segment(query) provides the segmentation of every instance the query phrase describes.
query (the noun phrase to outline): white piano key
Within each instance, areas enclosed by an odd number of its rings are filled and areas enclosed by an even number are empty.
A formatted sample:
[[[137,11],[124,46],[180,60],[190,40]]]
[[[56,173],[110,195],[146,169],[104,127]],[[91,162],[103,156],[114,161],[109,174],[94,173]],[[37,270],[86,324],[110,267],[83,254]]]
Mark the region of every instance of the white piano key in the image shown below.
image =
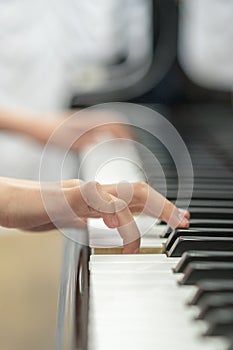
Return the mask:
[[[91,255],[90,257],[90,261],[94,263],[103,262],[107,263],[112,262],[122,263],[126,262],[130,262],[137,261],[135,262],[146,261],[151,261],[149,262],[158,261],[165,261],[168,259],[166,255],[164,254],[135,254],[129,255],[131,254],[121,255],[115,254],[109,255],[105,254],[107,255]],[[178,263],[179,259],[181,258],[169,258]]]
[[[139,262],[133,261],[135,262],[130,262],[124,263],[124,272],[151,271],[170,271],[175,266],[174,262],[170,261],[160,262],[155,262],[151,263],[145,262]],[[107,264],[103,262],[104,263],[90,263],[90,269],[92,273],[99,272],[108,272],[113,273],[117,271],[121,272],[122,268],[122,264],[116,263],[109,263]]]
[[[102,219],[89,219],[88,221],[89,239],[91,248],[102,248],[117,247],[122,246],[122,240],[117,230],[118,229],[111,229],[107,228]],[[166,228],[166,226],[156,224],[157,221],[153,218],[142,216],[138,217],[135,217],[135,219],[141,235],[141,247],[152,247],[162,249],[163,245],[166,241],[166,239],[160,237]]]
[[[190,286],[181,287],[176,284],[177,276],[171,272],[171,267],[175,265],[179,259],[171,260],[162,254],[158,255],[151,254],[147,256],[138,255],[92,256],[90,264],[91,280],[90,297],[90,316],[89,333],[94,342],[89,344],[89,350],[101,350],[118,348],[125,349],[153,349],[161,346],[166,350],[173,348],[186,349],[188,343],[191,350],[223,350],[227,343],[222,339],[208,340],[199,336],[207,326],[201,322],[194,322],[193,317],[197,312],[197,308],[186,307],[185,298],[196,290],[196,287]],[[111,346],[114,339],[114,347]],[[137,261],[138,257],[142,261]]]

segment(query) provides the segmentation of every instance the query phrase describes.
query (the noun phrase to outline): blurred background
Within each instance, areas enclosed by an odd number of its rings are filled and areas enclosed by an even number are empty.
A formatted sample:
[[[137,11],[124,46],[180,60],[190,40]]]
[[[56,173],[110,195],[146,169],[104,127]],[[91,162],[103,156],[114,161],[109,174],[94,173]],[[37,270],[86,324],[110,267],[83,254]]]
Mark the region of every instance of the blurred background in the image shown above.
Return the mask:
[[[233,0],[51,0],[31,1],[0,0],[0,114],[9,110],[17,116],[18,111],[27,113],[31,118],[43,119],[58,116],[62,112],[106,102],[123,101],[145,104],[161,111],[175,124],[181,119],[191,125],[201,118],[213,130],[216,118],[222,118],[223,123],[227,123],[232,116],[233,58]],[[49,350],[55,348],[55,338],[62,243],[59,233],[34,234],[22,233],[1,228],[0,261],[0,347],[5,350],[38,349]],[[0,175],[12,177],[38,180],[40,159],[43,147],[33,139],[1,130],[0,135]],[[77,154],[72,154],[66,161],[65,178],[73,178],[77,173]],[[48,176],[52,181],[54,165],[61,156],[59,148],[51,147],[48,165]],[[231,138],[232,128],[225,137]],[[231,150],[227,150],[232,160]]]

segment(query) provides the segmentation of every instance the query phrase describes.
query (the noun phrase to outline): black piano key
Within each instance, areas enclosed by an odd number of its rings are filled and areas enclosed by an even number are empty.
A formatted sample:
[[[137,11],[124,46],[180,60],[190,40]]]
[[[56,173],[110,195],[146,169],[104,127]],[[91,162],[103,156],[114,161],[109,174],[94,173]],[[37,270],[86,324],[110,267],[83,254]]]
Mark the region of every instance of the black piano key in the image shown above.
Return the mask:
[[[194,194],[200,192],[207,191],[212,191],[225,192],[231,190],[232,194],[233,186],[231,187],[227,184],[223,185],[223,184],[212,184],[196,184],[193,189],[194,193]],[[150,176],[148,180],[150,184],[152,183],[154,187],[158,188],[162,192],[166,191],[172,195],[178,190],[178,183],[169,183],[171,184],[166,183],[162,183],[155,177],[154,179]],[[182,183],[182,187],[183,191],[187,191],[191,189],[191,184],[186,183]],[[214,202],[218,202],[217,197],[218,199],[217,195],[213,201],[213,202],[209,200],[210,206],[213,206]],[[191,200],[191,204],[195,206],[195,201],[199,201],[199,200],[195,198]],[[166,173],[166,169],[162,168],[164,169]]]
[[[190,207],[189,210],[192,218],[195,219],[216,219],[233,220],[233,209],[231,208],[212,208],[206,207],[208,208],[202,207]]]
[[[232,228],[233,230],[233,220],[227,220],[207,219],[192,219],[191,217],[190,222],[190,228],[196,228],[200,229],[205,228],[219,228],[217,229],[224,228]],[[169,236],[173,231],[173,229],[172,228],[168,226],[167,228],[161,236],[163,238],[168,238]]]
[[[192,298],[188,303],[190,305],[199,305],[206,296],[209,295],[216,293],[220,293],[222,294],[229,293],[233,293],[233,279],[231,280],[213,280],[208,279],[200,281],[197,284],[197,290]]]
[[[185,269],[190,262],[199,262],[203,261],[218,262],[216,261],[225,262],[233,262],[233,252],[228,252],[208,251],[188,251],[182,255],[182,257],[179,262],[173,270],[176,273],[183,273]]]
[[[169,236],[173,231],[173,229],[172,228],[168,226],[166,230],[165,230],[163,234],[160,235],[161,238],[165,238],[169,237]]]
[[[186,269],[185,269],[183,278],[178,282],[181,285],[193,285],[202,280],[209,279],[207,278],[220,280],[223,279],[232,279],[233,277],[233,263],[229,262],[230,263],[220,262],[193,262],[189,263]]]
[[[174,231],[170,226],[167,226],[166,230],[159,236],[162,238],[168,238],[170,234]]]
[[[211,200],[205,200],[191,199],[189,206],[194,208],[197,207],[219,208],[233,208],[233,200],[217,200],[219,199]],[[188,203],[186,201],[182,201],[178,200],[176,203],[176,205],[180,208],[187,208]]]
[[[223,238],[215,237],[214,238],[205,236],[201,237],[194,237],[196,236],[187,237],[181,236],[176,240],[169,251],[167,251],[167,255],[170,257],[181,257],[184,252],[192,250],[197,250],[201,251],[205,250],[226,251],[233,251],[233,238],[229,238],[221,237]]]
[[[192,219],[191,217],[190,222],[190,228],[206,228],[233,228],[233,220],[226,220],[208,219]]]
[[[212,311],[218,309],[225,307],[233,307],[233,293],[227,293],[223,294],[219,293],[214,293],[216,294],[208,295],[203,298],[202,302],[199,305],[200,311],[198,315],[196,317],[197,320],[210,320]]]
[[[217,191],[194,191],[192,195],[192,198],[196,200],[196,199],[211,200],[213,199],[214,201],[217,197],[220,200],[232,200],[233,198],[233,191],[219,191],[215,190]],[[176,200],[177,198],[177,191],[167,191],[167,197],[172,201]],[[182,194],[183,195],[179,198],[182,200],[187,200],[189,197],[190,199],[190,193],[188,190],[187,192],[183,191]]]
[[[228,183],[223,183],[225,182],[219,183],[214,183],[204,184],[200,182],[195,181],[194,184],[194,188],[196,191],[201,190],[209,190],[213,191],[218,190],[218,191],[222,190],[223,191],[231,189],[231,190],[233,189],[233,185],[229,186],[231,185]]]
[[[177,229],[172,232],[169,236],[167,240],[165,245],[166,249],[167,250],[171,249],[172,246],[178,237],[182,237],[180,236],[187,237],[191,236],[200,237],[206,236],[213,237],[228,237],[233,238],[233,229],[218,229],[214,228],[208,229],[210,228],[196,229]]]
[[[233,183],[232,176],[228,178],[221,177],[211,178],[209,175],[206,179],[206,177],[198,177],[196,176],[194,180],[194,186],[201,184],[202,185],[207,189],[209,188],[209,185],[215,186],[217,187],[222,185],[223,183],[228,188],[233,188]],[[164,177],[158,177],[153,171],[148,178],[149,180],[156,181],[156,183],[160,185],[164,185]],[[174,179],[173,177],[168,177],[167,175],[166,182],[167,186],[178,187],[178,178]],[[184,188],[192,185],[193,179],[191,178],[183,177],[182,180],[182,184]]]
[[[208,188],[208,184],[222,184],[224,183],[228,185],[230,187],[228,188],[233,188],[233,183],[232,176],[226,177],[213,177],[213,174],[212,174],[207,177],[201,177],[197,174],[195,177],[195,183],[200,183],[205,184]],[[186,182],[190,183],[190,178],[189,180],[187,177]],[[169,180],[172,182],[172,179]]]
[[[210,319],[208,323],[208,328],[206,332],[205,331],[205,335],[210,336],[223,336],[227,337],[233,334],[233,307],[224,307],[219,310],[214,310],[211,312]]]

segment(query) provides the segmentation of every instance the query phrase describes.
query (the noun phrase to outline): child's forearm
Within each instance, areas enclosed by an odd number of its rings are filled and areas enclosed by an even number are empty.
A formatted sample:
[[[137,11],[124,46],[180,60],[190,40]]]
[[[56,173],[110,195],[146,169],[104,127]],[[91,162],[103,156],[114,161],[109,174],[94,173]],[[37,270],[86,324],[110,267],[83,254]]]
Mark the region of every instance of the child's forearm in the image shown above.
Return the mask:
[[[21,228],[28,229],[51,223],[51,219],[47,213],[45,205],[42,198],[40,185],[36,182],[0,178],[0,225],[5,227],[14,228]],[[59,220],[63,219],[64,211],[63,204],[59,205],[58,202],[63,194],[66,196],[70,188],[64,189],[57,185],[49,185],[43,190],[50,207],[50,216],[51,214],[51,208],[55,208],[52,214],[54,220],[59,219]]]
[[[5,227],[14,228],[16,227],[21,228],[28,228],[39,225],[49,222],[49,219],[44,207],[41,197],[39,188],[33,186],[20,184],[0,181],[0,225]]]
[[[54,130],[55,126],[55,121],[51,120],[46,120],[42,121],[41,118],[31,117],[28,113],[21,111],[15,111],[0,109],[0,130],[2,130],[17,133],[31,137],[42,143],[46,143]]]

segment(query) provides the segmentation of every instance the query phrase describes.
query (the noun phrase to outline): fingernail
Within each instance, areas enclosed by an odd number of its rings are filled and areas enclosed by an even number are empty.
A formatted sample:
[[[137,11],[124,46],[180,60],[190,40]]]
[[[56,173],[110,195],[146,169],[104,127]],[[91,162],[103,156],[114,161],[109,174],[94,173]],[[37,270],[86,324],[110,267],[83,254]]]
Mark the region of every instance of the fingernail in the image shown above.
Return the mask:
[[[181,226],[185,228],[188,228],[190,224],[189,221],[189,219],[188,221],[185,217],[180,223]]]
[[[188,228],[189,226],[189,221],[184,215],[184,213],[180,212],[179,211],[178,217],[180,221],[179,226],[181,227]]]

